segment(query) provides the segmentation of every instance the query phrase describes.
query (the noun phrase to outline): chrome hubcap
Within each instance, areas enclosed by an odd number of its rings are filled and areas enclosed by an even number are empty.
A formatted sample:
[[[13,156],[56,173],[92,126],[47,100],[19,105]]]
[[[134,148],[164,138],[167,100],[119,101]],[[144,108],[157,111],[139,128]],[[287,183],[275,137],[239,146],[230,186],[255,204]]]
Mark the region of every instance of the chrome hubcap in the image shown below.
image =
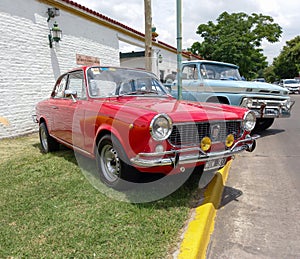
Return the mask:
[[[113,148],[111,145],[106,145],[102,148],[100,156],[101,162],[101,169],[104,176],[109,182],[114,182],[119,179],[120,175],[120,171],[121,167],[120,160],[117,153]]]
[[[44,149],[47,150],[48,150],[48,144],[46,132],[42,127],[41,132],[41,141]]]

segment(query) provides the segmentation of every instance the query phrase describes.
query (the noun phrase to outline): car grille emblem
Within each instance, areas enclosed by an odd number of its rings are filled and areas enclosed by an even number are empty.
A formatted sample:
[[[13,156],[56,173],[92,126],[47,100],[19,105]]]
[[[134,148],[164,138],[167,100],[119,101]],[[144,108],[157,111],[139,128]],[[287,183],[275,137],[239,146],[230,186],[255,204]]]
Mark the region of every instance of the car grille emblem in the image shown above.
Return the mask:
[[[218,139],[220,131],[220,127],[221,129],[220,125],[216,124],[218,125],[214,125],[212,126],[210,132],[211,130],[211,137],[213,141],[216,141]]]

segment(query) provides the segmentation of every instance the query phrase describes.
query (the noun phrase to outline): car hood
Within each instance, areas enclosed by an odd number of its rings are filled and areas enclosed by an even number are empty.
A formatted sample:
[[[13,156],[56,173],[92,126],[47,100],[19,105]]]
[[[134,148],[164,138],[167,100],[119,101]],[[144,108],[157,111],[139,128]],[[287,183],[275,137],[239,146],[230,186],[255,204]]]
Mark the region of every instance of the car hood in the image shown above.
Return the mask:
[[[148,97],[124,97],[112,98],[105,103],[107,107],[109,107],[120,114],[127,115],[121,117],[128,117],[128,113],[136,117],[143,117],[148,119],[160,113],[168,114],[175,123],[192,121],[223,120],[235,120],[242,119],[247,109],[225,105],[210,103],[203,103],[187,101],[179,101],[174,98]]]
[[[288,91],[285,89],[279,86],[267,83],[260,82],[246,81],[223,80],[222,80],[203,80],[203,81],[206,86],[214,88],[214,87],[218,87],[218,91],[227,92],[241,93],[243,92],[250,93],[248,92],[255,93],[265,94],[280,95],[288,95]]]

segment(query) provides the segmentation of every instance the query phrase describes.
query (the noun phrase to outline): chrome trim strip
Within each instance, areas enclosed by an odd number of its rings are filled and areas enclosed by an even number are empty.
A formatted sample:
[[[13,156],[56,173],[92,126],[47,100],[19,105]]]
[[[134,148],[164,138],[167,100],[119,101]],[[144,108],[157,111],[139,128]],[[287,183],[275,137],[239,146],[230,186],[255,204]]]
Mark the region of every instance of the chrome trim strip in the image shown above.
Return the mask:
[[[80,148],[71,144],[70,143],[63,140],[51,134],[49,135],[55,139],[55,140],[68,148],[69,148],[86,156],[89,157],[93,158],[93,154],[91,154],[91,153]]]
[[[227,120],[223,119],[225,120],[220,120],[206,121],[208,120],[204,121],[196,121],[192,123],[195,124],[199,124],[203,123],[204,125],[204,123],[215,124],[219,123],[234,122],[243,122],[243,119],[231,120]],[[179,126],[184,125],[191,124],[191,122],[184,122],[180,123],[173,123],[173,125],[181,125]]]

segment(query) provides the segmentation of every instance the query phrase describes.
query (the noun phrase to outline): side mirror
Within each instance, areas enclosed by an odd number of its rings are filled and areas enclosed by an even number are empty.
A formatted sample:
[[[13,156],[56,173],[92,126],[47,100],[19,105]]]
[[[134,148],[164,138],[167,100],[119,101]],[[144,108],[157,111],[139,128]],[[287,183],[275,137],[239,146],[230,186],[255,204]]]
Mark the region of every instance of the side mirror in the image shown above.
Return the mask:
[[[76,102],[77,95],[77,91],[73,90],[71,90],[67,89],[66,91],[65,89],[65,96],[67,97],[71,96],[74,103],[75,102]]]

